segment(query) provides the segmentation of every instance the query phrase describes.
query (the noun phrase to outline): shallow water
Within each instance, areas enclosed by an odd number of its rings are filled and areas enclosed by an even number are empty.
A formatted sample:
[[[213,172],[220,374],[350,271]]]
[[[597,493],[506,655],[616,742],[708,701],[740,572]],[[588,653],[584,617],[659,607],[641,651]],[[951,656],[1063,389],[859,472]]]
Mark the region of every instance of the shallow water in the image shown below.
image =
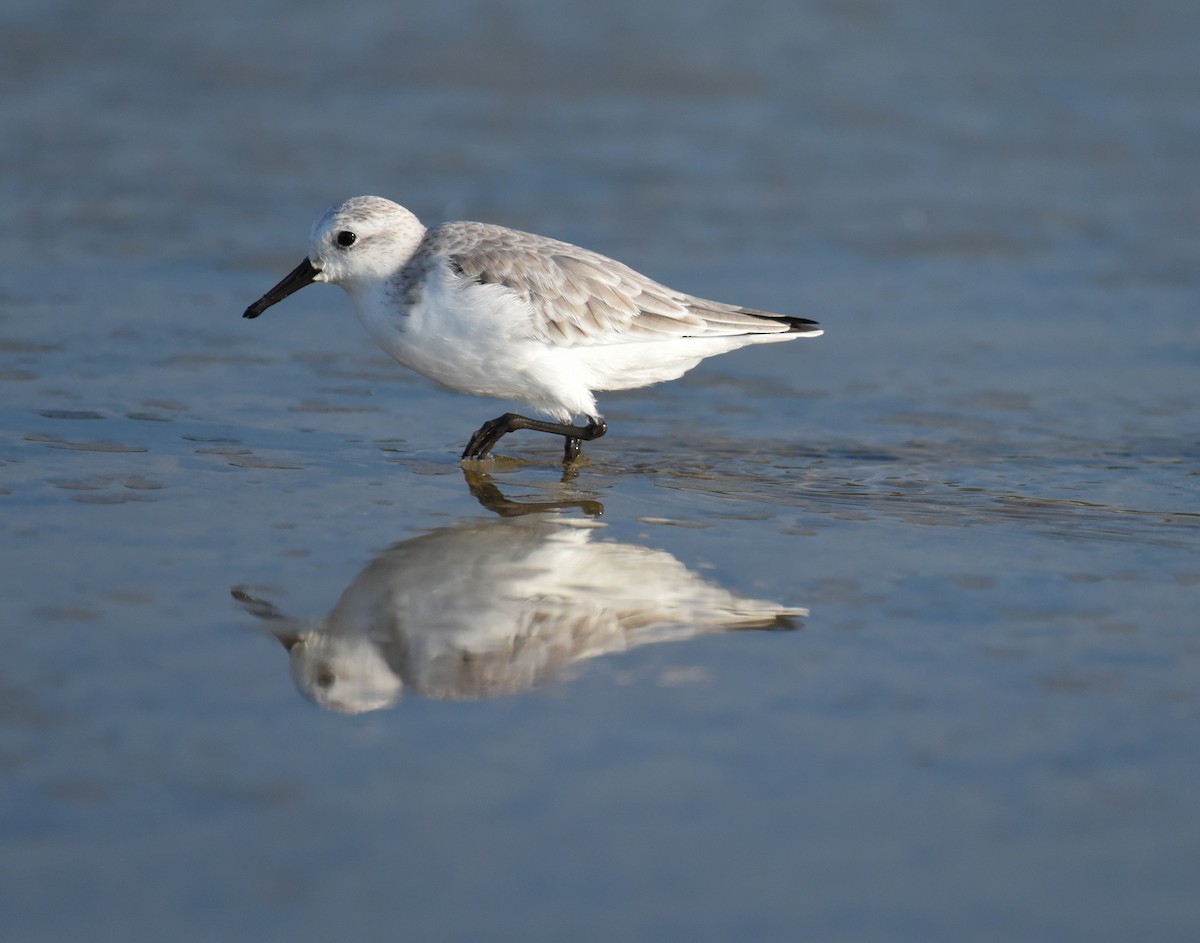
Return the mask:
[[[1,7],[3,272],[0,276],[0,542],[5,596],[0,684],[0,911],[13,940],[320,939],[400,933],[413,939],[1193,940],[1200,925],[1200,634],[1200,383],[1196,149],[1200,141],[1200,15],[1186,5],[1093,3],[615,4],[595,10],[460,2],[394,14],[374,5],[214,4],[193,15],[140,4],[9,3]],[[611,431],[565,476],[556,442],[518,432],[495,462],[465,472],[455,459],[471,430],[504,406],[435,390],[376,352],[337,291],[314,286],[250,323],[239,312],[301,258],[310,221],[327,204],[358,191],[394,196],[427,219],[481,218],[588,244],[685,290],[821,320],[824,338],[731,353],[664,387],[601,397]]]

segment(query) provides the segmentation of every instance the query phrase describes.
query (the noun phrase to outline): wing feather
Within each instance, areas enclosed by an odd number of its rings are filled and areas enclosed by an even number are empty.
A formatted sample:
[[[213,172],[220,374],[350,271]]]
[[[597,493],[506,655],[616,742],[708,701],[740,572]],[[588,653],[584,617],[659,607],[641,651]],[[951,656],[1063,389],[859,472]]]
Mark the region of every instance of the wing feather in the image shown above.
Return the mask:
[[[602,345],[634,340],[659,340],[688,337],[784,333],[818,333],[815,322],[697,298],[665,287],[621,263],[585,249],[561,241],[483,223],[454,222],[430,230],[417,254],[423,259],[445,258],[455,273],[468,280],[505,286],[523,300],[531,312],[531,336],[562,346]]]

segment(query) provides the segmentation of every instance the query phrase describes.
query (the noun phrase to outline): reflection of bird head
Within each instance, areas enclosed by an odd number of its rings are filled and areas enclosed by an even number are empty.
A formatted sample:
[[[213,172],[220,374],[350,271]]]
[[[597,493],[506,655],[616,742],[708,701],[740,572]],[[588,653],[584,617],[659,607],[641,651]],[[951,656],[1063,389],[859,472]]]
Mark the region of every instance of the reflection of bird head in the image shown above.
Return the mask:
[[[276,633],[276,637],[289,650],[291,675],[298,689],[320,707],[344,713],[360,713],[380,709],[394,704],[401,696],[403,685],[399,676],[392,670],[385,656],[386,652],[366,636],[335,636],[317,632],[309,632],[302,635]]]
[[[390,706],[400,698],[403,686],[400,676],[388,661],[395,653],[395,645],[389,640],[372,640],[368,635],[351,633],[344,635],[328,632],[326,621],[306,622],[289,618],[272,603],[252,595],[243,587],[234,587],[230,593],[246,611],[269,624],[269,631],[289,652],[291,673],[296,687],[318,706],[343,713],[360,713]]]

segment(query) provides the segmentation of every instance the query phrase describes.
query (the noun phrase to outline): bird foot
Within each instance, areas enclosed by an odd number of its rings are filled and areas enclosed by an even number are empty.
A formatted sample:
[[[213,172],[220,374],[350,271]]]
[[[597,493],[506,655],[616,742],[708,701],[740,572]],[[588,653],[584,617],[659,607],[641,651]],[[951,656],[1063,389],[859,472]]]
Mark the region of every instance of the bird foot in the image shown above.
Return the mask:
[[[590,441],[604,435],[607,431],[607,425],[601,417],[588,417],[587,425],[581,426],[537,420],[514,413],[507,413],[483,424],[471,437],[462,454],[462,459],[483,459],[489,456],[492,449],[503,436],[521,429],[526,429],[564,436],[566,440],[564,451],[564,464],[570,464],[580,456],[582,441]]]

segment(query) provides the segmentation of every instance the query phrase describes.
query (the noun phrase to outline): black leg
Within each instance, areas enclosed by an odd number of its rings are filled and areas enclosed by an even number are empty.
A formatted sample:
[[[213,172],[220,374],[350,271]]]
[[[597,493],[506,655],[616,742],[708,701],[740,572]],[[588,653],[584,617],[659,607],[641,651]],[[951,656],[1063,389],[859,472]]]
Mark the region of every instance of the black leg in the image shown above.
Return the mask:
[[[513,413],[507,413],[483,424],[472,436],[462,454],[463,459],[480,459],[486,457],[499,440],[506,434],[522,429],[526,429],[564,436],[566,440],[564,464],[569,463],[579,456],[581,440],[591,441],[604,435],[608,425],[599,417],[589,417],[587,425],[583,427],[532,419]]]

